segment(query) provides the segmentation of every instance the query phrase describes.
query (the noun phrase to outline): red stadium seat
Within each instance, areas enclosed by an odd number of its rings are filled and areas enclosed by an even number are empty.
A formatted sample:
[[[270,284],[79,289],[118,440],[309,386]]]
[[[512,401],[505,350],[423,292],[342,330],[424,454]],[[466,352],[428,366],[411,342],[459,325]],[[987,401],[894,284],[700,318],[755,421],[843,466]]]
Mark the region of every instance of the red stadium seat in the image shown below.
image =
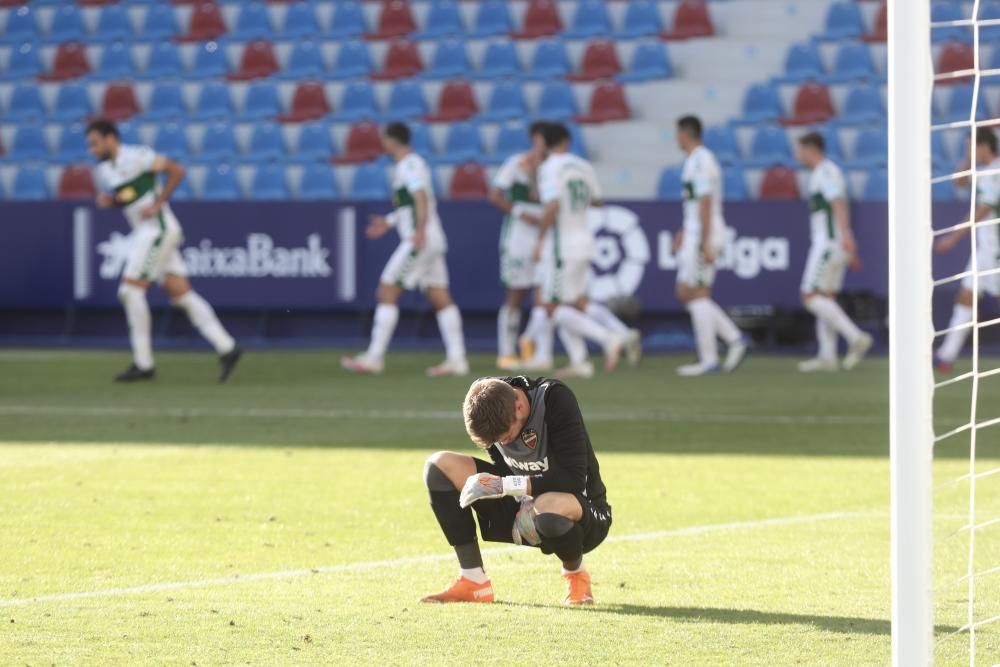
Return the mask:
[[[228,29],[219,6],[209,0],[202,0],[193,6],[187,34],[177,36],[174,40],[182,42],[197,42],[217,39],[227,33]]]
[[[278,122],[287,123],[294,123],[320,119],[330,113],[332,110],[327,99],[325,90],[321,82],[307,81],[299,84],[294,92],[290,111],[277,117]]]
[[[465,81],[453,81],[445,84],[442,88],[439,95],[438,111],[425,117],[428,122],[450,122],[467,119],[479,113],[478,105],[471,85]]]
[[[72,42],[60,44],[54,58],[52,71],[37,77],[43,81],[64,81],[80,77],[89,73],[91,69],[88,61],[85,47],[79,43]]]
[[[596,86],[592,94],[588,114],[576,117],[576,121],[580,123],[600,123],[619,120],[628,120],[631,116],[623,87],[618,82],[605,82]]]
[[[257,40],[247,44],[243,51],[238,71],[228,74],[227,79],[235,81],[243,81],[269,77],[280,69],[271,43],[263,40]]]
[[[974,53],[971,45],[960,43],[948,43],[942,49],[938,60],[937,73],[946,73],[974,69]],[[960,83],[967,83],[972,80],[972,76],[945,79],[935,82],[939,85],[950,85]]]
[[[117,121],[124,120],[141,112],[141,110],[132,87],[128,84],[117,83],[108,85],[104,92],[101,115],[108,120]]]
[[[389,0],[383,4],[378,20],[376,30],[365,35],[366,40],[381,40],[407,36],[416,30],[416,25],[408,3],[401,0]]]
[[[683,0],[677,7],[674,15],[673,28],[669,31],[662,33],[659,38],[666,40],[682,40],[700,37],[709,37],[715,34],[714,27],[708,9],[707,3],[703,0]]]
[[[465,163],[455,167],[452,173],[449,190],[450,197],[456,199],[486,199],[488,192],[488,188],[483,167],[476,163]]]
[[[553,36],[563,31],[563,25],[559,13],[557,3],[552,0],[531,0],[525,11],[521,30],[510,34],[513,39],[533,39],[546,36]]]
[[[808,83],[801,86],[797,92],[794,100],[792,116],[781,119],[782,125],[809,125],[824,122],[836,115],[829,92],[825,85],[814,83]]]
[[[83,165],[72,165],[66,167],[62,172],[59,179],[57,196],[61,199],[93,199],[96,195],[96,189],[94,184],[90,167]]]
[[[862,40],[869,42],[887,42],[887,28],[888,16],[887,3],[883,2],[880,7],[876,16],[872,31],[862,36]]]
[[[0,7],[10,7],[27,4],[29,0],[0,0]]]
[[[600,79],[611,78],[622,72],[622,67],[618,57],[617,50],[613,42],[606,40],[599,40],[591,43],[587,46],[582,58],[580,71],[569,75],[567,79],[571,81],[592,81]]]
[[[396,41],[391,44],[388,49],[383,70],[379,72],[372,73],[370,77],[375,80],[395,80],[414,76],[423,70],[423,64],[419,52],[415,43],[407,41]]]
[[[796,172],[786,167],[779,166],[770,168],[765,173],[760,188],[760,199],[800,199],[800,195]]]
[[[351,126],[346,139],[344,154],[330,159],[335,164],[351,164],[370,161],[379,157],[384,150],[378,125],[371,122],[365,121]]]

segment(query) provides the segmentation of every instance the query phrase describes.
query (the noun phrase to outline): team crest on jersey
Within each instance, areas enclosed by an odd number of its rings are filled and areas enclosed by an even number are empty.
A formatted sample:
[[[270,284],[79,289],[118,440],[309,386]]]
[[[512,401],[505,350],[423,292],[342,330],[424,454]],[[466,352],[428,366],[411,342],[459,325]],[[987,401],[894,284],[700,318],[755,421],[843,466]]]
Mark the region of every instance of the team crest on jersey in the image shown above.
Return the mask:
[[[538,433],[533,429],[527,429],[521,433],[520,437],[523,443],[530,449],[534,450],[538,443]]]

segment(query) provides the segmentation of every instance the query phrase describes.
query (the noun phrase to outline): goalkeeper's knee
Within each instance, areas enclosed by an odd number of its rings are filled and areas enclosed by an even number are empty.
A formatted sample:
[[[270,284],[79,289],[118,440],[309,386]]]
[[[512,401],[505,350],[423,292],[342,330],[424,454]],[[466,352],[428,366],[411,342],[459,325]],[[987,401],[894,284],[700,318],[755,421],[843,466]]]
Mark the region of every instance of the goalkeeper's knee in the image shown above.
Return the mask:
[[[559,514],[549,513],[538,514],[535,520],[535,526],[542,540],[541,549],[546,554],[554,554],[564,562],[571,562],[581,557],[583,553],[583,531],[581,526],[576,522]]]

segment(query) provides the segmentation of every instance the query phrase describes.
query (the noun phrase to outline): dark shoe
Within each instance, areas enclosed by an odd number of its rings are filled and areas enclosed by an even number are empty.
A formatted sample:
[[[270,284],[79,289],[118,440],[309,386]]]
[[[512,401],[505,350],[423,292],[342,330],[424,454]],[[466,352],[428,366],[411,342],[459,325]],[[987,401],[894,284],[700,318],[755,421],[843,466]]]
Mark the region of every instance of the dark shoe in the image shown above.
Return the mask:
[[[243,351],[240,347],[236,346],[229,352],[219,356],[220,369],[219,382],[224,384],[242,356]]]
[[[143,370],[139,368],[133,363],[124,371],[115,376],[115,382],[119,382],[126,383],[147,380],[151,380],[155,378],[155,369],[151,368],[147,370]]]

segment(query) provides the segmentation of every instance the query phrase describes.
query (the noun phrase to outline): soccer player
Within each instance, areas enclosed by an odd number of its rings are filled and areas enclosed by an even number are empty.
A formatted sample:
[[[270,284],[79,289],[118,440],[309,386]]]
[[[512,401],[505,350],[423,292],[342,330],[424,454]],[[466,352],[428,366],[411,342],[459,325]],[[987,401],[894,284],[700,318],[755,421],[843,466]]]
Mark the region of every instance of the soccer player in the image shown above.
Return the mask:
[[[715,278],[717,258],[724,246],[725,224],[723,213],[721,171],[713,154],[702,142],[702,123],[696,116],[688,115],[678,119],[676,135],[678,145],[686,155],[682,170],[683,226],[673,243],[678,263],[676,290],[678,300],[685,305],[691,316],[699,361],[679,367],[676,372],[682,376],[697,376],[719,372],[717,338],[721,337],[728,345],[727,354],[721,370],[732,372],[742,363],[747,351],[747,343],[739,329],[711,296],[711,289]]]
[[[170,197],[186,173],[181,165],[145,146],[122,144],[116,125],[104,120],[96,120],[87,127],[86,137],[90,153],[99,163],[95,171],[95,180],[100,192],[97,197],[97,206],[104,208],[119,206],[131,227],[129,238],[130,248],[118,292],[128,323],[134,363],[114,378],[121,383],[153,379],[155,374],[151,340],[151,315],[146,296],[147,289],[154,281],[163,287],[173,304],[185,311],[194,327],[210,342],[219,356],[221,383],[227,379],[243,353],[219,321],[211,305],[191,288],[179,249],[183,239],[182,229],[169,204]],[[157,174],[167,174],[166,182],[161,189],[157,184]]]
[[[936,352],[936,367],[943,372],[950,372],[955,360],[960,353],[971,328],[973,312],[973,300],[981,297],[984,293],[994,297],[1000,297],[1000,274],[978,275],[978,293],[973,292],[974,283],[972,274],[963,278],[946,334],[943,342]],[[976,255],[970,258],[967,271],[986,272],[993,271],[1000,267],[1000,227],[993,224],[976,227]],[[976,221],[989,220],[1000,216],[1000,172],[977,176],[977,196]],[[990,128],[981,127],[977,129],[974,155],[977,165],[982,168],[1000,171],[997,137]],[[935,251],[939,253],[949,252],[971,231],[963,227],[936,241]]]
[[[437,321],[446,349],[446,361],[427,370],[429,376],[466,375],[469,371],[466,353],[461,315],[449,292],[449,277],[446,262],[447,242],[437,210],[430,169],[426,161],[410,148],[410,129],[403,123],[395,122],[388,125],[383,136],[384,148],[395,163],[392,179],[394,209],[388,216],[372,216],[366,234],[371,239],[378,239],[395,226],[400,238],[400,244],[387,263],[381,276],[370,344],[367,352],[357,356],[341,358],[341,365],[351,372],[379,374],[383,371],[385,353],[398,321],[398,301],[405,290],[421,289],[436,312]]]
[[[798,140],[798,161],[810,171],[808,191],[810,209],[811,245],[801,285],[801,298],[806,308],[815,315],[818,352],[817,357],[799,363],[798,367],[801,372],[838,371],[837,346],[838,334],[846,339],[848,346],[842,367],[849,371],[861,361],[872,345],[873,339],[853,322],[835,300],[843,285],[845,271],[849,265],[858,266],[857,247],[850,224],[844,177],[839,167],[825,155],[825,140],[819,133],[809,132]]]
[[[481,378],[473,383],[464,399],[463,414],[467,433],[474,443],[489,455],[490,461],[452,452],[437,452],[428,459],[424,470],[432,511],[459,561],[460,576],[446,591],[422,598],[426,602],[493,602],[495,593],[485,572],[476,533],[476,515],[483,540],[538,546],[544,554],[555,554],[562,563],[562,575],[568,584],[567,605],[593,604],[590,576],[583,565],[583,557],[604,541],[613,521],[599,467],[577,400],[572,391],[558,380],[517,378]]]

